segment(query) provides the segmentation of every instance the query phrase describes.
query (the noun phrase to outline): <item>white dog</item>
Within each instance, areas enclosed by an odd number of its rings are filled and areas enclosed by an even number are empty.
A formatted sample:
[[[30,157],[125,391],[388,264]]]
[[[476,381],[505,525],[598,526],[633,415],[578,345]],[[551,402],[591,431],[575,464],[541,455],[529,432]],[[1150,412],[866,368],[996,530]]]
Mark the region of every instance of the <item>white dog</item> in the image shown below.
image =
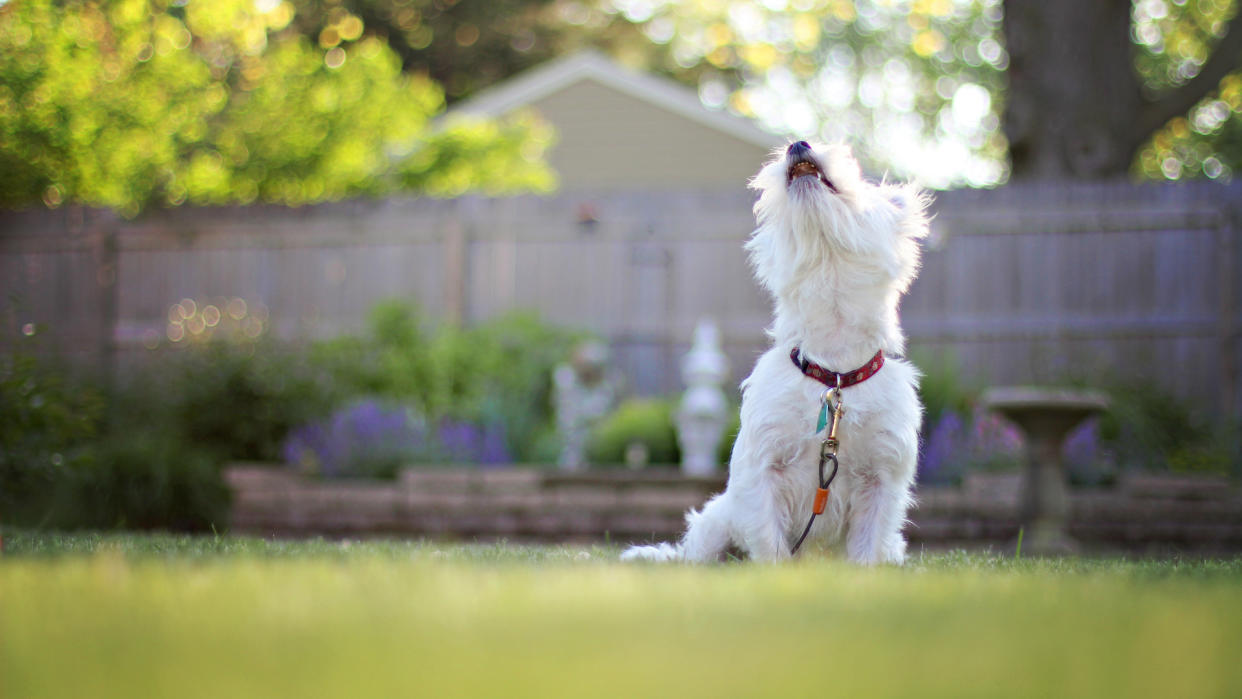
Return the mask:
[[[622,559],[715,561],[734,545],[756,561],[776,561],[790,557],[811,517],[820,477],[821,450],[831,425],[816,432],[826,390],[838,384],[843,410],[837,430],[839,473],[828,488],[826,506],[812,524],[809,540],[824,546],[843,545],[850,560],[863,564],[903,563],[906,544],[901,532],[912,497],[922,410],[916,394],[918,370],[898,357],[905,346],[898,316],[898,302],[918,271],[919,239],[927,235],[926,198],[910,187],[865,182],[847,146],[795,143],[777,152],[749,184],[761,193],[754,209],[759,226],[746,246],[758,280],[775,298],[775,321],[769,333],[774,342],[742,384],[741,428],[732,452],[727,489],[685,517],[689,526],[680,543],[630,547]],[[831,460],[825,459],[827,477],[833,470]]]

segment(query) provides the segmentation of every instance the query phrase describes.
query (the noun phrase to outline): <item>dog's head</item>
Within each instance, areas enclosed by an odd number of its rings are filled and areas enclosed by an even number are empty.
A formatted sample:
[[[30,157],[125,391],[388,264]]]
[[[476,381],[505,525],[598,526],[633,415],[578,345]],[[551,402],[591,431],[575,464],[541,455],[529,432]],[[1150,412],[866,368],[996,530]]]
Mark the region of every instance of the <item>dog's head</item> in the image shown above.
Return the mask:
[[[858,262],[870,263],[891,272],[891,280],[903,292],[915,272],[919,253],[914,239],[927,235],[926,200],[917,189],[903,185],[875,184],[865,181],[849,148],[842,144],[824,145],[799,141],[777,150],[749,184],[760,195],[754,207],[759,228],[748,244],[760,281],[775,293],[820,268],[831,258],[847,255]]]

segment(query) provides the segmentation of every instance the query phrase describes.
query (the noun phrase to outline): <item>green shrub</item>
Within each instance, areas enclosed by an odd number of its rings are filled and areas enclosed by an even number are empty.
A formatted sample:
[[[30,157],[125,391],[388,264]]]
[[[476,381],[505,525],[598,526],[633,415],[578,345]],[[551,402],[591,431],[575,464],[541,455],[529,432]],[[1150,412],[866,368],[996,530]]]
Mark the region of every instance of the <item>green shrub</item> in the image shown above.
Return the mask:
[[[0,520],[38,525],[193,529],[224,525],[227,519],[227,493],[219,472],[220,464],[231,459],[275,459],[288,429],[330,409],[330,388],[284,348],[272,343],[238,345],[218,342],[148,355],[141,371],[123,372],[106,391],[78,375],[19,351],[0,360]]]
[[[553,425],[552,375],[556,366],[565,359],[570,349],[584,337],[583,333],[549,326],[532,313],[519,313],[500,316],[470,329],[465,339],[468,348],[474,348],[475,362],[466,375],[474,382],[469,390],[471,410],[456,417],[485,424],[500,423],[504,428],[509,452],[519,461],[532,462],[546,459],[546,450],[541,456],[541,438]]]
[[[251,345],[220,343],[174,350],[150,358],[142,374],[128,377],[115,396],[117,428],[126,431],[137,427],[157,425],[165,431],[183,438],[186,443],[213,452],[221,460],[279,460],[284,438],[294,427],[329,413],[336,391],[327,378],[311,369],[292,349],[270,341]]]
[[[980,392],[977,383],[963,378],[956,359],[949,352],[919,354],[911,360],[922,374],[919,381],[918,394],[924,409],[923,431],[926,436],[938,424],[944,416],[950,413],[960,416],[970,415]]]
[[[51,496],[62,479],[67,467],[102,429],[105,406],[103,395],[93,383],[79,378],[74,379],[62,369],[41,362],[22,345],[10,354],[0,356],[0,522],[38,523],[45,517]]]
[[[1237,422],[1217,415],[1189,401],[1152,388],[1149,382],[1113,380],[1104,389],[1110,399],[1110,406],[1100,418],[1100,439],[1122,468],[1208,473],[1228,475],[1234,467],[1236,443]]]
[[[673,422],[673,405],[671,401],[656,399],[631,399],[622,403],[593,430],[587,448],[587,457],[591,463],[599,465],[612,465],[624,463],[626,450],[631,444],[640,443],[647,449],[649,464],[675,464],[680,462],[680,454]]]
[[[134,433],[114,434],[89,450],[66,471],[57,490],[49,523],[58,526],[76,528],[164,529],[186,531],[225,528],[228,518],[229,493],[220,476],[219,463],[210,451],[199,448],[168,432],[150,429]]]
[[[548,459],[546,432],[552,423],[551,374],[580,334],[551,327],[532,314],[520,313],[504,315],[465,329],[445,323],[428,331],[427,322],[412,304],[402,301],[388,301],[378,304],[370,313],[366,335],[317,343],[310,350],[312,364],[331,379],[338,399],[376,397],[411,405],[431,422],[449,419],[503,430],[507,449],[518,461],[535,461]]]

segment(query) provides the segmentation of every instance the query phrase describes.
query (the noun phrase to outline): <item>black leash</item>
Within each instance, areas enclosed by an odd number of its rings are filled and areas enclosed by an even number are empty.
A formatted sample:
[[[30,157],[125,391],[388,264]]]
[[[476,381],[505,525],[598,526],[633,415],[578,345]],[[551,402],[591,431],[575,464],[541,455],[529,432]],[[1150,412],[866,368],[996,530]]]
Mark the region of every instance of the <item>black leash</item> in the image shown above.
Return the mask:
[[[838,376],[837,386],[825,391],[822,401],[819,429],[827,428],[827,435],[822,443],[818,469],[818,487],[813,503],[812,513],[805,528],[791,550],[791,556],[796,554],[808,535],[817,516],[825,511],[829,493],[829,486],[836,477],[839,467],[836,453],[839,446],[837,435],[837,429],[843,410],[840,381]],[[825,478],[825,467],[830,461],[832,465],[831,473]],[[831,419],[829,424],[828,417],[830,404],[835,398],[835,404],[831,411]]]

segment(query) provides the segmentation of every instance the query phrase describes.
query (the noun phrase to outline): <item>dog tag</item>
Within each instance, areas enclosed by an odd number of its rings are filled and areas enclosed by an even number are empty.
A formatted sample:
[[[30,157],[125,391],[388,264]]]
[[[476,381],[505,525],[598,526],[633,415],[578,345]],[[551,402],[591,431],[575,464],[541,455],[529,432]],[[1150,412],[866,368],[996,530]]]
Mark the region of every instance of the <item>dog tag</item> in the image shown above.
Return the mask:
[[[815,431],[815,434],[818,434],[824,430],[827,424],[828,404],[825,400],[822,404],[819,414]]]

